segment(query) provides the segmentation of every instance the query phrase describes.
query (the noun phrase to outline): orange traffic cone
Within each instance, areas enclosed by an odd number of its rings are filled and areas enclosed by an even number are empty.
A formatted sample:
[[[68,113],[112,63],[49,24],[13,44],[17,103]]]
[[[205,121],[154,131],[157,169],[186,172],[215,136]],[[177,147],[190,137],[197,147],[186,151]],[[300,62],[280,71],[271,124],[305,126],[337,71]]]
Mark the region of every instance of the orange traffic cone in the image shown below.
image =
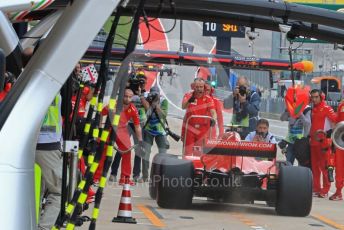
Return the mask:
[[[119,206],[118,213],[117,217],[114,217],[112,221],[112,222],[127,223],[136,224],[137,222],[135,218],[132,218],[132,213],[131,196],[130,187],[129,178],[126,178],[123,188],[122,194]]]

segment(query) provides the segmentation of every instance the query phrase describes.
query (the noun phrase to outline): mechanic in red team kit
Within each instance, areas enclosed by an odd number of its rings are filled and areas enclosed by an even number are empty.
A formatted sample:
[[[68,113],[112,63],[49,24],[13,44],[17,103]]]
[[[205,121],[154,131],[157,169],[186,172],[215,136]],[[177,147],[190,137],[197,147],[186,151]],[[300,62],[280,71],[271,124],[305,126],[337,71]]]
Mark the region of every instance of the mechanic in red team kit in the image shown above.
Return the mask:
[[[342,193],[342,189],[344,185],[344,150],[342,150],[338,148],[336,148],[335,153],[335,176],[336,192],[328,199],[335,201],[343,200]],[[343,101],[339,104],[337,113],[338,115],[338,122],[344,121],[344,101]]]
[[[133,123],[135,128],[135,133],[139,142],[139,151],[144,149],[141,129],[139,116],[138,111],[134,105],[131,101],[134,94],[131,89],[126,89],[123,100],[123,109],[120,115],[120,119],[117,130],[116,135],[116,143],[120,151],[125,151],[131,148],[131,144],[130,135],[128,129],[128,124],[131,119]],[[122,154],[121,172],[121,176],[118,184],[124,184],[125,180],[130,178],[131,174],[131,151]],[[121,154],[117,152],[116,154]]]
[[[189,121],[185,131],[182,135],[186,135],[185,138],[186,139],[184,144],[185,148],[184,153],[187,154],[192,154],[195,146],[202,146],[202,142],[209,136],[210,127],[214,127],[216,123],[217,118],[213,99],[209,96],[205,94],[205,81],[199,77],[194,80],[194,92],[185,94],[182,104],[182,108],[186,109],[186,113],[184,117],[184,122]],[[203,118],[196,117],[194,118],[189,118],[192,116],[209,116],[211,119]]]
[[[311,116],[311,121],[312,121],[310,133],[311,157],[311,165],[313,176],[313,194],[318,197],[323,198],[327,197],[331,185],[329,180],[329,176],[328,169],[333,169],[332,155],[331,140],[327,134],[332,127],[331,123],[335,123],[337,120],[337,115],[334,111],[330,106],[326,104],[325,100],[324,95],[321,91],[317,89],[313,89],[311,92],[311,99],[313,106]],[[321,189],[320,182],[321,174],[323,179],[322,187]]]

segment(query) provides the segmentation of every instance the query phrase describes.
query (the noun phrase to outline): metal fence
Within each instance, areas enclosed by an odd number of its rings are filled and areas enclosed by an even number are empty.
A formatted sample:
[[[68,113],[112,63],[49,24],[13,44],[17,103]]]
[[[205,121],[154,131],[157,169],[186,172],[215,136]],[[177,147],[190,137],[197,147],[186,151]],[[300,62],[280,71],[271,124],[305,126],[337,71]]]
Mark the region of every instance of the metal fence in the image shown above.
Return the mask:
[[[245,76],[249,81],[251,86],[255,86],[261,89],[269,89],[270,87],[269,72],[267,71],[249,70],[244,70],[234,69],[236,70],[232,70],[240,76]]]
[[[227,98],[232,94],[232,92],[225,89],[226,88],[221,88],[219,87],[215,89],[215,96],[218,98],[223,101]]]
[[[260,112],[272,114],[280,114],[284,112],[285,108],[285,102],[284,98],[263,98],[261,101],[261,105]],[[333,101],[327,101],[328,106],[329,104],[336,112],[339,102]]]
[[[250,83],[250,85],[253,85],[259,88],[264,90],[268,90],[270,89],[270,85],[269,72],[267,71],[247,70],[241,70],[235,69],[232,71],[240,76],[244,76],[247,77]],[[334,76],[341,80],[344,75],[344,71],[330,71],[326,72],[322,71],[323,72],[315,72],[308,74],[304,74],[301,79],[302,80],[303,80],[305,85],[307,85],[314,86],[311,82],[312,78],[320,76]]]

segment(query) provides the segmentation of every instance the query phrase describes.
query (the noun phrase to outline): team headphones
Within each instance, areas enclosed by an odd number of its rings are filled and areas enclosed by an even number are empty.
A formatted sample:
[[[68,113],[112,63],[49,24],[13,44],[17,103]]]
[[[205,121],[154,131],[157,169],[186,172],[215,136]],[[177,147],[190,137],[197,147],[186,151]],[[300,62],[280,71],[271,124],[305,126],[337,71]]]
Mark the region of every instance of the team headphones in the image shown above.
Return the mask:
[[[205,83],[205,80],[203,78],[197,77],[193,79],[195,80],[190,84],[191,89],[194,90],[195,88],[195,82],[197,81],[201,81]]]
[[[211,91],[208,93],[211,95],[213,95],[214,91],[215,91],[213,87],[211,87],[207,82],[205,85],[205,91],[209,91],[207,90]]]

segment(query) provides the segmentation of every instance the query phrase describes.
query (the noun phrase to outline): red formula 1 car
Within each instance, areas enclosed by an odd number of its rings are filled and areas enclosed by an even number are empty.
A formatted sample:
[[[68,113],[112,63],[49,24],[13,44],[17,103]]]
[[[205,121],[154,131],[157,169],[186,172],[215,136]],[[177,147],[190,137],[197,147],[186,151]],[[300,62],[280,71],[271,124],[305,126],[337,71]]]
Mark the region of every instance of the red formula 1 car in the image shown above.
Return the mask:
[[[256,201],[266,201],[267,205],[274,206],[278,214],[292,216],[308,216],[312,206],[312,173],[308,168],[292,166],[285,162],[276,162],[276,144],[241,141],[238,133],[233,129],[226,132],[220,140],[207,138],[202,146],[195,146],[192,154],[184,155],[180,159],[176,155],[164,154],[158,154],[154,157],[151,169],[151,177],[149,190],[151,198],[155,199],[161,208],[190,208],[194,196],[203,197],[213,200],[234,203],[252,203]]]

